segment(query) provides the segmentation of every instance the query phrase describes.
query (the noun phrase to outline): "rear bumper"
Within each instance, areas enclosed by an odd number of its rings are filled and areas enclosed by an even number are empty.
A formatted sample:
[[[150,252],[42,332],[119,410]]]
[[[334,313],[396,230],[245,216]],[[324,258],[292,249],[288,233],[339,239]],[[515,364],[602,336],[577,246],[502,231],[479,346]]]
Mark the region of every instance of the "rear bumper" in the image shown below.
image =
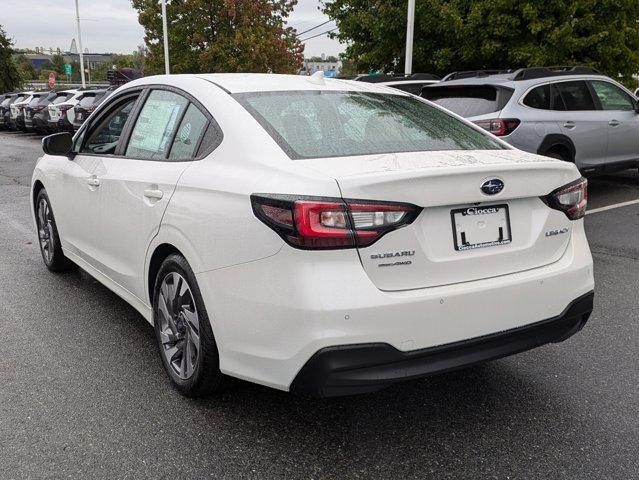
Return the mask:
[[[424,377],[519,353],[549,343],[561,342],[581,330],[592,312],[594,293],[590,292],[575,300],[558,316],[528,325],[463,341],[414,351],[403,352],[383,343],[336,346],[321,349],[304,365],[290,386],[291,392],[322,397],[332,397],[376,391],[395,383]]]

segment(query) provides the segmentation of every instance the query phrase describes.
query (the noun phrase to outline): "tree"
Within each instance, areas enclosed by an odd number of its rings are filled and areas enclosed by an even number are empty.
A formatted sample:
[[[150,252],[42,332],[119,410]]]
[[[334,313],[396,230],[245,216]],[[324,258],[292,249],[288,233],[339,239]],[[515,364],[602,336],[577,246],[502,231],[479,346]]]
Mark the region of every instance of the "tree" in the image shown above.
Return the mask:
[[[65,63],[66,63],[63,56],[59,54],[55,54],[51,57],[50,61],[52,65],[52,69],[58,74],[64,74],[65,72]]]
[[[17,66],[20,75],[23,80],[31,80],[36,79],[37,73],[33,65],[25,55],[22,54],[14,57],[14,61]]]
[[[293,29],[283,24],[298,0],[172,0],[167,7],[171,71],[175,73],[224,72],[263,72],[290,73],[297,72],[301,66],[303,58],[303,46],[297,38]],[[160,6],[156,0],[132,0],[133,6],[137,9],[139,21],[145,30],[145,40],[148,50],[144,73],[160,73],[164,71],[162,27]]]
[[[636,21],[639,16],[639,2],[632,0],[417,0],[414,45],[413,71],[443,74],[456,70],[491,68],[516,68],[530,66],[573,65],[577,64],[592,66],[613,77],[621,76],[626,82],[631,82],[631,76],[639,70],[639,32]],[[333,35],[347,44],[346,55],[362,72],[372,68],[390,72],[403,72],[405,50],[406,0],[323,0],[323,11],[338,23],[339,32]]]
[[[22,80],[16,64],[13,59],[12,54],[12,42],[0,24],[0,92],[5,92],[12,91],[19,87],[22,83]]]

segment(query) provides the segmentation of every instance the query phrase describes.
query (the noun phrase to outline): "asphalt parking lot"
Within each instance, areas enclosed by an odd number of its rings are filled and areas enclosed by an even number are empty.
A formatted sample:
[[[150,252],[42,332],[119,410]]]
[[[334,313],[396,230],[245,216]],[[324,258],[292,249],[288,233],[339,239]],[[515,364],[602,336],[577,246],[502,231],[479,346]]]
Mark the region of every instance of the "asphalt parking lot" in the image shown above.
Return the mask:
[[[180,478],[427,479],[639,479],[639,201],[639,174],[636,170],[590,179],[590,213],[585,220],[595,262],[596,308],[585,330],[562,344],[549,346],[473,368],[394,387],[375,394],[328,400],[311,400],[242,382],[222,396],[204,401],[185,400],[170,388],[157,355],[151,327],[126,303],[81,271],[55,277],[43,267],[29,213],[29,180],[40,149],[39,137],[18,133],[0,132],[0,341],[2,356],[0,373],[0,478]]]

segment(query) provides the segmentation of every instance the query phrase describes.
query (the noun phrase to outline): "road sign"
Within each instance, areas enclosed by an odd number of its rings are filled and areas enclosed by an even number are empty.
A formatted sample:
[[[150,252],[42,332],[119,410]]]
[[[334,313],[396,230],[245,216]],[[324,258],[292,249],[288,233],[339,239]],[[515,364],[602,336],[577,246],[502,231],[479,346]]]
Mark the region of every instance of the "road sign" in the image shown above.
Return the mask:
[[[54,88],[56,84],[56,76],[54,72],[50,72],[48,79],[48,84],[50,88]]]
[[[72,65],[68,63],[66,63],[64,67],[65,73],[67,75],[71,75],[72,73]]]

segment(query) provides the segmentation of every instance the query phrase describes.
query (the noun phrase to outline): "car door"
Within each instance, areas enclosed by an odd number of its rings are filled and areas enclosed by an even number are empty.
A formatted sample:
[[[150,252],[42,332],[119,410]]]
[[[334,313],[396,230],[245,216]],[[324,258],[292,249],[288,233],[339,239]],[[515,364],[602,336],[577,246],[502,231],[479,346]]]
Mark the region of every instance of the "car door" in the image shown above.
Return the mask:
[[[575,147],[575,162],[579,168],[597,167],[605,164],[608,139],[607,118],[606,114],[598,109],[586,80],[571,80],[554,83],[556,95],[560,95],[553,104],[558,105],[557,118],[558,124],[563,134],[570,138]]]
[[[636,160],[639,156],[639,116],[637,112],[637,102],[626,92],[621,88],[610,82],[602,80],[594,80],[590,82],[602,109],[602,113],[605,117],[608,134],[608,145],[606,159],[606,163],[615,163]]]
[[[119,156],[102,159],[102,171],[99,176],[101,192],[100,221],[99,229],[102,239],[101,261],[108,276],[141,300],[145,299],[144,267],[147,248],[159,229],[163,215],[181,175],[191,164],[197,143],[208,121],[202,109],[183,93],[158,88],[149,91],[135,121],[129,129],[127,144],[122,146]],[[184,149],[185,141],[192,150]]]
[[[139,91],[118,98],[112,103],[106,106],[102,113],[93,122],[80,132],[74,143],[74,155],[72,159],[65,159],[59,180],[53,183],[53,187],[56,191],[56,198],[53,206],[65,250],[69,251],[97,269],[101,271],[101,238],[99,230],[100,197],[101,193],[99,177],[104,173],[104,161],[114,155],[128,117],[140,95]]]

